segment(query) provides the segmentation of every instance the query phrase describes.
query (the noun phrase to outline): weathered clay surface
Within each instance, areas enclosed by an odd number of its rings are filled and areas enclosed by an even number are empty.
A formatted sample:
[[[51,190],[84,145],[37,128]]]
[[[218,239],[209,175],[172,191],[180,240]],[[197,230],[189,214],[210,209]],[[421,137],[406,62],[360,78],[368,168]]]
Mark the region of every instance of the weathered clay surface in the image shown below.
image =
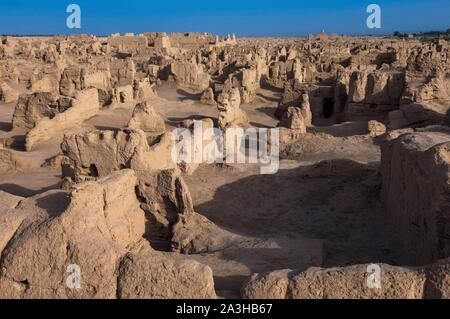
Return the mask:
[[[405,252],[413,262],[431,262],[439,258],[445,257],[449,253],[448,232],[448,218],[447,213],[450,208],[449,186],[450,158],[450,131],[446,128],[439,130],[431,128],[428,130],[409,134],[405,134],[383,146],[382,151],[381,172],[383,181],[381,193],[381,197],[387,208],[387,220],[392,229],[395,229],[403,244]]]
[[[165,132],[165,122],[161,115],[156,112],[149,102],[143,102],[136,105],[129,123],[128,124],[129,129],[140,129],[146,132],[158,134],[161,134]]]
[[[59,113],[52,118],[43,117],[40,121],[38,121],[31,131],[26,135],[26,149],[29,151],[33,149],[42,143],[50,139],[58,133],[75,126],[80,123],[98,114],[100,108],[97,89],[87,89],[89,90],[80,91],[76,93],[74,98],[71,102],[71,107],[67,110],[61,113]]]
[[[244,298],[257,299],[420,299],[424,297],[424,289],[426,281],[426,276],[423,270],[418,270],[386,265],[378,265],[381,270],[380,288],[374,287],[370,288],[368,284],[372,280],[368,271],[372,265],[356,265],[347,267],[326,269],[312,268],[300,273],[292,270],[284,270],[272,273],[254,275],[243,288],[242,293]]]
[[[146,32],[142,34],[77,35],[46,37],[0,36],[0,298],[430,298],[449,298],[449,258],[450,95],[450,43],[442,34],[432,39],[340,36],[321,33],[303,38],[240,38],[202,33]],[[241,155],[256,154],[256,158],[231,161],[230,146],[240,146]],[[369,288],[370,270],[381,270],[380,288]],[[73,282],[73,266],[81,267],[81,289],[70,289]],[[227,146],[229,128],[249,135]],[[269,140],[255,146],[260,140],[267,129]],[[268,161],[274,170],[267,174]]]

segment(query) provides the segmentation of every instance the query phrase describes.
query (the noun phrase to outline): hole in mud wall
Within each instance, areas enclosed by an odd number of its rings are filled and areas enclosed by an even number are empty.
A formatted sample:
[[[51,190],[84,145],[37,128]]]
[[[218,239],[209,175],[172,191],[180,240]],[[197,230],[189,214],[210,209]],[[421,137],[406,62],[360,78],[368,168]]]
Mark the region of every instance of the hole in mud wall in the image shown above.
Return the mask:
[[[125,103],[125,95],[122,91],[120,94],[120,103]]]
[[[324,98],[323,103],[323,117],[327,119],[332,117],[334,112],[334,102],[332,98]]]
[[[97,169],[96,165],[92,164],[91,163],[89,170],[90,168],[90,174],[88,174],[92,177],[99,177],[98,169]]]

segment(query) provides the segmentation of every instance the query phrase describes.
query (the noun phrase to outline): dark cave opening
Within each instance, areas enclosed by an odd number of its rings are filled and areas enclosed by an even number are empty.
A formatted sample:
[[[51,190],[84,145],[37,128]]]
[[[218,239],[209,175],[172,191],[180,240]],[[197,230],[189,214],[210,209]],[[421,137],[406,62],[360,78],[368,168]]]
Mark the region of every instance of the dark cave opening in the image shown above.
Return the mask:
[[[323,103],[323,117],[327,119],[332,117],[334,113],[334,102],[332,98],[324,98]]]
[[[98,169],[97,168],[95,164],[91,164],[90,167],[90,176],[93,177],[99,177]]]

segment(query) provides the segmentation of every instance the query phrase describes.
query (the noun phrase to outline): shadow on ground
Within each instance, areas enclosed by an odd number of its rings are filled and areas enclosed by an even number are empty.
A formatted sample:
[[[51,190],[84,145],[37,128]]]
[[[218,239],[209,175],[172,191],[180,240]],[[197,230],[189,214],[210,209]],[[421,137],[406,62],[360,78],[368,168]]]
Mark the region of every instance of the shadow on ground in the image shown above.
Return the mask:
[[[30,197],[39,194],[52,190],[59,189],[59,183],[44,188],[38,189],[32,189],[26,188],[22,186],[10,183],[3,183],[5,184],[0,184],[0,191],[3,191],[16,196],[26,197]]]
[[[263,240],[280,238],[293,239],[297,238],[316,239],[323,241],[326,254],[323,265],[329,267],[374,262],[396,263],[391,254],[391,240],[385,233],[383,219],[383,210],[379,201],[380,182],[377,173],[377,163],[364,164],[350,160],[331,160],[312,165],[302,166],[293,169],[281,170],[276,175],[254,175],[242,178],[209,190],[215,193],[213,199],[195,206],[195,210],[222,228],[239,235],[259,238]],[[190,186],[192,192],[207,192],[206,187]],[[283,241],[279,241],[279,249],[291,253],[292,247],[283,247]],[[283,258],[283,252],[277,252],[277,258]],[[287,266],[292,263],[286,253]],[[201,181],[209,177],[197,176]],[[241,255],[252,255],[244,251]],[[275,264],[280,265],[280,260],[276,260]],[[221,178],[220,175],[209,178]]]

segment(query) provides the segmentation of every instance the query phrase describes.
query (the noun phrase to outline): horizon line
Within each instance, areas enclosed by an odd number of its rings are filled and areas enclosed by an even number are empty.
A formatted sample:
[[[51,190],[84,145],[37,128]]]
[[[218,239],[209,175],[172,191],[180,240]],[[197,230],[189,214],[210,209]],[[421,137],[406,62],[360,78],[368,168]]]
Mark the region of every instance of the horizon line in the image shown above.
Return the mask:
[[[208,33],[213,35],[226,36],[225,34],[216,34],[206,31],[202,32],[196,31],[174,31],[170,32],[164,31],[146,31],[142,32],[116,32],[108,34],[82,33],[84,32],[70,33],[52,33],[54,34],[46,33],[38,34],[16,33],[0,33],[0,36],[25,37],[46,37],[69,36],[86,35],[100,37],[109,37],[115,34],[119,34],[123,36],[128,33],[131,33],[135,36],[146,33],[167,33],[168,35],[176,33],[198,33],[196,34]],[[378,37],[391,36],[398,32],[401,34],[416,34],[439,33],[448,34],[449,28],[445,30],[412,31],[397,31],[373,34],[361,33],[324,33],[330,36],[343,36],[358,37],[356,36],[365,37]],[[245,38],[263,38],[267,37],[282,38],[304,38],[311,34],[314,35],[318,35],[321,33],[307,32],[309,33],[289,34],[268,34],[264,35],[256,34],[240,34],[234,33],[236,37]]]

